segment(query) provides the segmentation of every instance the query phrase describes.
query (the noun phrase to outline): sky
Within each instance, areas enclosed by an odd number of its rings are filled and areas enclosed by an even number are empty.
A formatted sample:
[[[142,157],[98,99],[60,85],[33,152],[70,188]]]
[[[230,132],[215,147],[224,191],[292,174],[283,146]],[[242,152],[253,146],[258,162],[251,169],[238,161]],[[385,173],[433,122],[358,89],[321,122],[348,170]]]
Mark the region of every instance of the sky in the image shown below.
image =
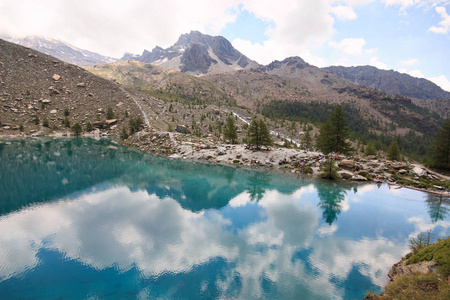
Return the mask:
[[[450,0],[234,0],[29,0],[0,0],[0,35],[19,37],[35,35],[57,38],[83,49],[118,58],[126,52],[140,55],[144,49],[151,50],[157,45],[166,48],[174,44],[182,34],[195,30],[215,36],[221,35],[228,39],[238,51],[261,64],[265,64],[292,56],[299,56],[309,63],[319,67],[334,65],[352,66],[370,65],[383,69],[391,69],[433,81],[444,89],[450,92]]]

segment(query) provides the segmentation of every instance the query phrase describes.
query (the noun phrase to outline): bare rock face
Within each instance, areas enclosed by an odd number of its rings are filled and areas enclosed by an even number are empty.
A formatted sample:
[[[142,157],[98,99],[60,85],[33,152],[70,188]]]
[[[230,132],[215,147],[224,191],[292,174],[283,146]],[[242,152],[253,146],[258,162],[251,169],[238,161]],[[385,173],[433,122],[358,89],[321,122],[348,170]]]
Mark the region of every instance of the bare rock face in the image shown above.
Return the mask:
[[[411,275],[415,273],[426,274],[433,273],[437,272],[437,263],[434,261],[427,261],[416,264],[405,266],[406,262],[407,261],[403,260],[398,263],[394,264],[394,265],[388,273],[388,277],[392,280],[395,280],[396,277],[406,275]]]

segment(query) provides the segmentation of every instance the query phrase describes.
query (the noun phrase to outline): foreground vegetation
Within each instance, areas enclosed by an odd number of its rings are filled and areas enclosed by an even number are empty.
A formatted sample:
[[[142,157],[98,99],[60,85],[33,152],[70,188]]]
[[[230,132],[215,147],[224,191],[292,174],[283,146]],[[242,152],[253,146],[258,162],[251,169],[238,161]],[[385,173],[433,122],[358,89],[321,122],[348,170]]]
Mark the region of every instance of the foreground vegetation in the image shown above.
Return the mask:
[[[372,293],[366,294],[366,299],[403,299],[407,300],[424,299],[450,299],[450,238],[439,240],[433,244],[429,244],[430,232],[427,235],[422,232],[416,239],[412,239],[410,243],[412,252],[407,255],[405,266],[433,260],[437,263],[437,268],[438,272],[423,274],[415,273],[411,275],[405,275],[396,277],[386,288],[384,292],[378,296]]]

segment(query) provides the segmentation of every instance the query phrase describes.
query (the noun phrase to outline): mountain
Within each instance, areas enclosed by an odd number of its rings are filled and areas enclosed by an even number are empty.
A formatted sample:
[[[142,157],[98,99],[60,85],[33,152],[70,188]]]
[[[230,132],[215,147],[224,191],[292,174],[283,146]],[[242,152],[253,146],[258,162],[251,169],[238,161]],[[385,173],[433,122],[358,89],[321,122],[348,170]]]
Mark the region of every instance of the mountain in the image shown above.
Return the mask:
[[[411,130],[418,135],[428,134],[437,132],[439,116],[434,116],[426,109],[417,105],[408,97],[397,95],[390,95],[372,88],[354,84],[347,80],[309,64],[299,57],[292,57],[281,61],[276,61],[266,66],[251,70],[244,70],[232,73],[210,75],[202,78],[211,82],[217,87],[235,98],[238,105],[258,111],[271,118],[288,119],[295,119],[320,123],[325,121],[329,113],[335,105],[341,104],[350,117],[351,128],[359,134],[370,133],[377,135],[383,133],[389,135],[405,135]]]
[[[232,72],[239,70],[256,68],[260,65],[249,59],[234,48],[228,40],[220,36],[212,36],[203,34],[197,31],[193,31],[188,34],[183,34],[174,45],[166,49],[157,46],[151,52],[146,50],[140,56],[127,53],[121,60],[128,60],[132,59],[169,69],[183,72],[191,75],[200,76],[208,74],[214,74]]]
[[[67,130],[62,123],[67,114],[71,124],[78,122],[84,126],[88,122],[101,126],[105,125],[107,109],[111,108],[114,112],[117,125],[127,124],[131,117],[142,116],[141,111],[133,99],[133,95],[126,91],[118,84],[94,75],[78,66],[73,65],[37,51],[12,43],[0,39],[0,131],[15,129],[18,133],[19,125],[23,125],[23,131],[29,133],[40,131],[48,133],[54,130]],[[112,126],[111,131],[117,134],[122,127]],[[48,128],[41,126],[45,117],[49,120]]]
[[[154,96],[154,97],[168,101],[175,101],[194,104],[207,104],[236,105],[235,99],[224,92],[216,88],[212,83],[201,78],[190,75],[177,71],[165,69],[157,66],[132,60],[100,65],[96,65],[86,69],[94,74],[117,82],[127,87],[134,88]]]
[[[375,67],[369,66],[346,67],[338,66],[331,66],[322,69],[328,72],[339,76],[359,85],[368,86],[390,94],[396,94],[419,99],[450,99],[450,92],[445,91],[441,88],[432,82],[422,78],[418,78],[392,70],[381,70]]]
[[[117,61],[117,59],[101,55],[97,53],[81,49],[63,41],[57,39],[34,36],[28,36],[24,38],[20,38],[2,37],[7,41],[27,47],[52,56],[69,63],[81,66],[91,66],[97,64],[103,64]]]

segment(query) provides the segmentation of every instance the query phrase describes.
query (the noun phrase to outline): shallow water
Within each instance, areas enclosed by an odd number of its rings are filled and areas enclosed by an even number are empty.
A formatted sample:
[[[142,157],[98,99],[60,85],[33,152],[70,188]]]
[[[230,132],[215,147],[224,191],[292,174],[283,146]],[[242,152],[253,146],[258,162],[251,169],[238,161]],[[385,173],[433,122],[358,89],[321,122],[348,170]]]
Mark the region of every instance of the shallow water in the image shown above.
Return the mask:
[[[386,185],[343,185],[297,179],[293,177],[219,166],[199,164],[154,157],[117,145],[106,140],[78,139],[36,139],[24,141],[0,142],[0,298],[75,299],[85,298],[200,299],[232,298],[247,299],[362,299],[368,291],[379,293],[387,282],[387,273],[391,266],[408,252],[408,240],[431,228],[437,237],[448,237],[450,230],[450,199],[406,189],[392,190]]]

